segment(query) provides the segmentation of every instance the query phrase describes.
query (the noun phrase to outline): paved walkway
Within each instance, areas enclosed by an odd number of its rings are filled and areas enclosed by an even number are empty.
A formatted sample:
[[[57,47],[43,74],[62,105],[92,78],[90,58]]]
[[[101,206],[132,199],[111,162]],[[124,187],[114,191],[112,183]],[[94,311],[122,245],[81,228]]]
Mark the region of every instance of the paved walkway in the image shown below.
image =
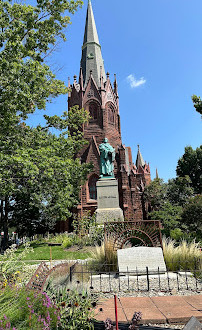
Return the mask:
[[[142,324],[152,323],[151,324],[179,323],[183,324],[187,323],[190,318],[194,315],[201,323],[202,319],[202,294],[198,295],[186,296],[174,296],[152,297],[122,297],[118,299],[118,318],[119,322],[126,322],[131,320],[133,315],[135,311],[141,311],[143,315],[142,320]],[[115,321],[114,303],[114,299],[112,298],[99,303],[96,312],[96,319],[99,321],[104,321],[107,317]],[[123,310],[124,308],[125,314],[124,314]]]

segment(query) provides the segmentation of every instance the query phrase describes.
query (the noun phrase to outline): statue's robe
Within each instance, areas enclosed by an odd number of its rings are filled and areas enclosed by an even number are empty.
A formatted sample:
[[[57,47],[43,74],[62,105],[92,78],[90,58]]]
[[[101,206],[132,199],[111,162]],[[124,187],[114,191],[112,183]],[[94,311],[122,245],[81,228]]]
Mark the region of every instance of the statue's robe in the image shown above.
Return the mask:
[[[115,159],[115,149],[108,143],[103,143],[99,145],[100,155],[100,172],[102,176],[113,176],[114,174],[114,165],[113,163]]]

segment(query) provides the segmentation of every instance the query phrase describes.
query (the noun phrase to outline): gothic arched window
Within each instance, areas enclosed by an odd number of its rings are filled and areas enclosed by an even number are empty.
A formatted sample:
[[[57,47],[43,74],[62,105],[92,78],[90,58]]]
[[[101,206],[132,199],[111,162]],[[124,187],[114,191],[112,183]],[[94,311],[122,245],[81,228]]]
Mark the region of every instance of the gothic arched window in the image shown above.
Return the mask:
[[[96,104],[94,103],[90,103],[89,108],[89,113],[91,117],[92,120],[96,120],[98,117],[98,108]]]
[[[115,120],[115,111],[113,105],[109,104],[108,107],[108,122],[114,124]]]
[[[93,174],[89,179],[88,184],[89,194],[89,198],[93,200],[97,200],[97,193],[96,182],[98,181],[99,177],[95,174]]]

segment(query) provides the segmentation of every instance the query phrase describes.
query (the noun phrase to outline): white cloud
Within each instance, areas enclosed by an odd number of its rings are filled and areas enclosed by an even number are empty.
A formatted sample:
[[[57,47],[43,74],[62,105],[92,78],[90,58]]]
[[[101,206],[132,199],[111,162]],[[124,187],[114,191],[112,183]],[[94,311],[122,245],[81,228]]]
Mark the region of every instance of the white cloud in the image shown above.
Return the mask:
[[[132,74],[131,74],[126,78],[128,83],[130,84],[131,88],[135,88],[140,86],[146,83],[146,79],[143,78],[145,77],[141,77],[139,80],[135,78],[136,77]]]

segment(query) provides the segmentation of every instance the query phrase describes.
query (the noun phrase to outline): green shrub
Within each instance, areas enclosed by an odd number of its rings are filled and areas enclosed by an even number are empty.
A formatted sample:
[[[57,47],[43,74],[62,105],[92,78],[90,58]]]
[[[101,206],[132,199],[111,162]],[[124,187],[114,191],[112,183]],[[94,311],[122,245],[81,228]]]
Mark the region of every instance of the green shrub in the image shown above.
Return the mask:
[[[51,238],[50,237],[49,242],[57,243],[61,243],[62,244],[68,235],[68,233],[64,233],[60,234],[57,234]]]
[[[170,231],[170,235],[172,239],[178,241],[184,237],[184,235],[183,231],[179,228],[176,228]]]
[[[163,248],[164,256],[167,268],[172,271],[175,270],[187,270],[194,271],[195,269],[200,270],[202,270],[202,253],[200,248],[200,244],[195,242],[195,240],[190,243],[189,243],[184,240],[177,246],[176,242],[174,240],[170,239],[163,238]]]
[[[69,248],[73,245],[73,241],[72,238],[67,236],[68,237],[64,238],[62,245],[63,248]]]

